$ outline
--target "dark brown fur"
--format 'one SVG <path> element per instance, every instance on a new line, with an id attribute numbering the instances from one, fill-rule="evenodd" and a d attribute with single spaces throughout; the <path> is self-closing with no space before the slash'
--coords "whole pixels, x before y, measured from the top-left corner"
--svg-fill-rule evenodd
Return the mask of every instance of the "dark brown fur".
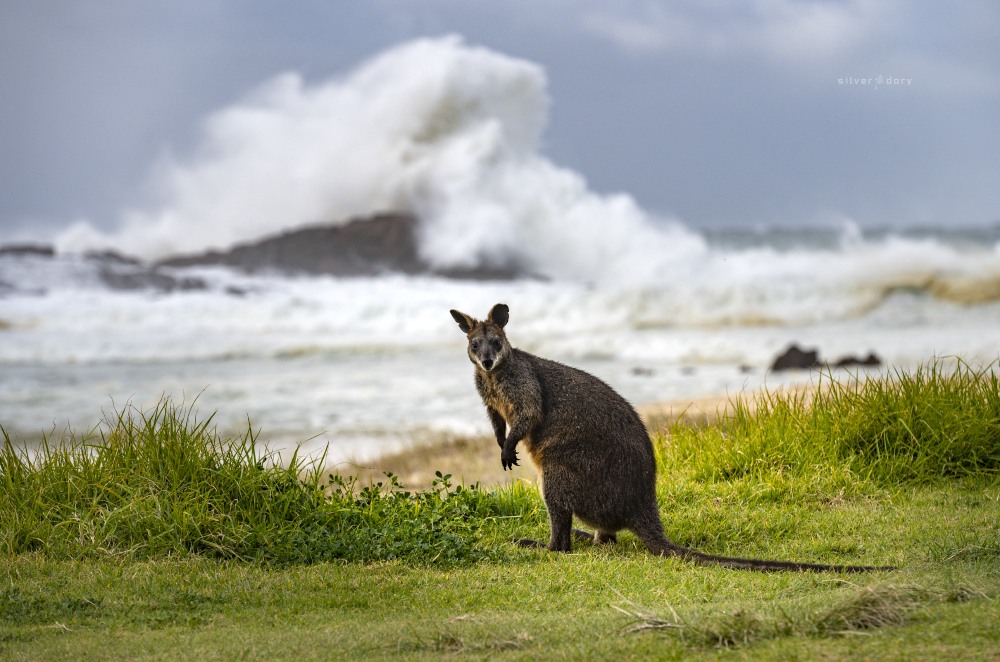
<path id="1" fill-rule="evenodd" d="M 616 542 L 616 532 L 628 528 L 656 555 L 681 557 L 699 563 L 754 570 L 871 571 L 875 568 L 730 558 L 704 554 L 676 544 L 665 537 L 656 497 L 656 463 L 652 444 L 640 416 L 628 402 L 603 381 L 583 371 L 511 347 L 503 331 L 508 319 L 508 306 L 497 303 L 484 323 L 457 311 L 450 312 L 469 339 L 468 355 L 476 367 L 475 382 L 493 426 L 505 470 L 518 464 L 516 446 L 521 443 L 541 473 L 544 500 L 550 517 L 549 551 L 571 551 L 571 535 L 599 544 Z M 597 531 L 593 534 L 571 528 L 573 516 Z M 534 540 L 518 540 L 523 546 L 543 546 Z"/>

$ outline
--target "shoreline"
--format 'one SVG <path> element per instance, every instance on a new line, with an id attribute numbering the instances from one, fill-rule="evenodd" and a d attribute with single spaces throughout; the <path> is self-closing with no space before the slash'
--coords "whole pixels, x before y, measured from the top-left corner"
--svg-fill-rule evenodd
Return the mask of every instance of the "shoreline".
<path id="1" fill-rule="evenodd" d="M 452 475 L 451 483 L 471 485 L 477 482 L 484 487 L 492 487 L 522 480 L 538 482 L 537 471 L 525 452 L 519 453 L 521 464 L 512 471 L 503 471 L 500 464 L 498 445 L 493 437 L 470 437 L 448 436 L 439 439 L 418 441 L 399 450 L 361 461 L 349 460 L 330 467 L 331 471 L 345 475 L 357 475 L 359 484 L 385 482 L 384 472 L 392 472 L 406 489 L 428 489 L 435 478 L 435 471 Z M 678 421 L 691 425 L 714 425 L 722 415 L 732 412 L 733 400 L 744 401 L 752 410 L 762 389 L 733 394 L 717 394 L 652 403 L 635 407 L 652 435 Z M 808 394 L 816 389 L 813 381 L 776 388 L 769 393 Z"/>
<path id="2" fill-rule="evenodd" d="M 538 482 L 537 471 L 525 452 L 519 453 L 521 464 L 507 473 L 500 466 L 498 445 L 492 437 L 446 436 L 438 439 L 417 441 L 399 450 L 383 454 L 364 461 L 348 460 L 330 468 L 344 475 L 357 475 L 359 484 L 385 482 L 384 472 L 392 472 L 407 489 L 429 489 L 437 471 L 452 475 L 452 484 L 472 485 L 477 482 L 485 488 L 520 481 Z M 753 412 L 761 394 L 804 396 L 808 402 L 819 386 L 813 379 L 774 387 L 744 391 L 739 393 L 706 395 L 656 402 L 635 407 L 650 433 L 654 434 L 679 421 L 687 425 L 714 426 L 722 416 L 733 412 L 733 402 L 743 402 Z"/>

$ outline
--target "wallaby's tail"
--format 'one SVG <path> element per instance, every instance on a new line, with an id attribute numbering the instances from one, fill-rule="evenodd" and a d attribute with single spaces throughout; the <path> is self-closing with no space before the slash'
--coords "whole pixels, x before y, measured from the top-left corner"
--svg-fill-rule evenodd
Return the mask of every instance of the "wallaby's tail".
<path id="1" fill-rule="evenodd" d="M 792 562 L 751 559 L 725 557 L 706 554 L 675 544 L 661 534 L 644 536 L 636 532 L 649 550 L 657 555 L 682 558 L 703 565 L 716 565 L 736 569 L 767 572 L 784 571 L 841 572 L 850 572 L 855 573 L 892 570 L 896 568 L 843 565 L 832 565 Z"/>
<path id="2" fill-rule="evenodd" d="M 895 568 L 887 567 L 857 566 L 851 565 L 833 565 L 737 558 L 726 557 L 704 554 L 689 550 L 690 556 L 684 556 L 702 565 L 718 565 L 729 568 L 767 572 L 782 571 L 798 571 L 856 573 L 891 570 Z"/>

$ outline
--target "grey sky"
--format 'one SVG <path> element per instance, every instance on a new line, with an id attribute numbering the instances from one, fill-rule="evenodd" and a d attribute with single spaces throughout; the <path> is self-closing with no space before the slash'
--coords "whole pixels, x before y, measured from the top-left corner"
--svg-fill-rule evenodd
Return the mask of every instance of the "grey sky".
<path id="1" fill-rule="evenodd" d="M 548 73 L 553 103 L 544 151 L 557 163 L 580 171 L 599 192 L 628 191 L 650 211 L 674 215 L 693 225 L 826 224 L 849 218 L 868 226 L 975 225 L 1000 221 L 1000 6 L 993 0 L 954 3 L 755 0 L 750 2 L 537 2 L 521 1 L 357 2 L 209 0 L 24 1 L 0 4 L 0 240 L 46 233 L 80 217 L 110 229 L 124 206 L 144 203 L 144 186 L 158 158 L 169 152 L 181 160 L 196 146 L 201 119 L 276 74 L 293 69 L 314 82 L 345 72 L 363 59 L 406 39 L 457 32 L 473 43 L 541 63 Z M 899 85 L 838 84 L 838 79 L 871 79 L 881 75 L 911 80 Z"/>

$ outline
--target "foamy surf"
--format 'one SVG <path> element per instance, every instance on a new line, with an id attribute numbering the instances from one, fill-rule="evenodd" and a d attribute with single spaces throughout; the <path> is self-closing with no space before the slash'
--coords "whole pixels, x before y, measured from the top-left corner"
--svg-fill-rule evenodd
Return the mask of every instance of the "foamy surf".
<path id="1" fill-rule="evenodd" d="M 586 369 L 606 380 L 637 405 L 811 379 L 810 372 L 768 373 L 770 362 L 791 342 L 818 349 L 827 361 L 874 351 L 892 366 L 908 367 L 937 355 L 956 354 L 974 362 L 991 362 L 1000 354 L 1000 304 L 963 305 L 937 299 L 920 289 L 901 289 L 886 295 L 866 313 L 834 318 L 820 293 L 807 302 L 772 297 L 770 315 L 802 315 L 808 321 L 721 323 L 767 307 L 746 299 L 730 300 L 707 284 L 698 285 L 717 299 L 707 303 L 696 290 L 596 287 L 570 281 L 469 282 L 433 277 L 384 276 L 359 278 L 251 276 L 220 269 L 187 270 L 205 281 L 205 288 L 192 291 L 112 290 L 87 270 L 94 267 L 83 258 L 0 258 L 0 280 L 16 282 L 0 303 L 0 421 L 9 432 L 31 435 L 72 424 L 79 432 L 90 428 L 114 404 L 152 405 L 162 393 L 189 400 L 199 393 L 202 412 L 218 411 L 216 423 L 230 431 L 252 421 L 264 439 L 283 447 L 316 436 L 311 445 L 332 444 L 332 458 L 362 457 L 428 436 L 490 432 L 472 383 L 472 368 L 465 354 L 464 337 L 446 311 L 454 307 L 480 316 L 501 300 L 511 307 L 509 334 L 515 346 Z M 26 280 L 31 273 L 50 275 L 41 285 Z"/>

